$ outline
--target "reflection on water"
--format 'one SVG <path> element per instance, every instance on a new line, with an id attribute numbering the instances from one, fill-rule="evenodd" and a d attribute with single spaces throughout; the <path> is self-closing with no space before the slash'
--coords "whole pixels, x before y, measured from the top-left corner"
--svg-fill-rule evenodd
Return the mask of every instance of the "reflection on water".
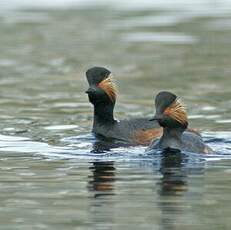
<path id="1" fill-rule="evenodd" d="M 187 175 L 185 170 L 183 167 L 183 159 L 181 159 L 185 156 L 181 153 L 179 152 L 172 152 L 168 151 L 170 152 L 165 152 L 163 153 L 164 155 L 161 161 L 161 166 L 160 171 L 163 176 L 160 183 L 160 194 L 161 196 L 170 195 L 178 195 L 185 191 L 187 191 Z"/>
<path id="2" fill-rule="evenodd" d="M 86 1 L 26 1 L 10 0 L 0 6 L 0 105 L 0 155 L 0 215 L 1 229 L 48 229 L 168 229 L 213 230 L 230 228 L 231 159 L 230 116 L 231 112 L 230 73 L 230 41 L 231 31 L 229 26 L 231 8 L 230 2 L 225 0 L 211 1 L 204 0 L 187 2 L 182 0 L 145 1 L 94 1 L 94 5 L 82 7 Z M 113 73 L 118 85 L 119 92 L 115 118 L 120 119 L 153 114 L 153 95 L 163 89 L 173 91 L 182 97 L 188 108 L 191 127 L 201 128 L 206 141 L 217 153 L 209 156 L 172 153 L 147 154 L 144 147 L 130 147 L 106 140 L 97 140 L 90 132 L 92 125 L 92 109 L 84 92 L 87 86 L 84 73 L 86 69 L 94 65 L 102 65 L 108 67 Z M 39 6 L 61 7 L 55 10 L 41 8 L 22 10 L 10 10 L 21 6 Z M 62 6 L 70 6 L 70 2 L 77 3 L 78 7 L 62 8 Z"/>
<path id="3" fill-rule="evenodd" d="M 184 199 L 189 191 L 188 179 L 189 180 L 188 176 L 192 175 L 189 170 L 192 166 L 188 161 L 190 160 L 187 156 L 180 152 L 175 152 L 168 151 L 162 153 L 163 155 L 161 161 L 160 172 L 162 176 L 159 182 L 159 199 L 158 205 L 161 211 L 161 221 L 162 229 L 179 229 L 179 222 L 183 222 L 182 217 L 185 211 L 185 207 L 187 204 Z M 195 171 L 198 175 L 203 176 L 198 165 L 193 165 L 197 166 Z M 189 163 L 188 167 L 186 165 Z M 203 167 L 203 165 L 200 166 Z"/>
<path id="4" fill-rule="evenodd" d="M 102 196 L 109 195 L 113 195 L 113 183 L 115 180 L 115 171 L 114 162 L 106 161 L 94 161 L 96 162 L 92 162 L 92 166 L 88 168 L 91 170 L 92 174 L 93 175 L 89 175 L 89 187 L 88 185 L 89 191 L 95 192 L 95 198 Z"/>
<path id="5" fill-rule="evenodd" d="M 178 228 L 173 226 L 179 221 L 178 217 L 182 215 L 184 211 L 184 208 L 182 208 L 181 196 L 184 196 L 185 192 L 187 192 L 187 175 L 182 161 L 184 156 L 179 152 L 164 152 L 161 162 L 161 166 L 160 170 L 162 177 L 159 183 L 160 189 L 159 193 L 160 197 L 159 202 L 159 207 L 161 211 L 161 223 L 164 229 L 176 229 Z M 169 197 L 174 197 L 174 202 L 166 202 L 166 199 L 169 199 Z"/>
<path id="6" fill-rule="evenodd" d="M 6 143 L 2 145 L 0 166 L 1 174 L 0 182 L 2 190 L 0 202 L 4 207 L 0 220 L 5 230 L 9 226 L 21 229 L 30 229 L 32 224 L 38 229 L 42 226 L 48 228 L 55 226 L 59 229 L 66 228 L 72 228 L 77 226 L 83 229 L 91 229 L 94 225 L 95 229 L 109 229 L 113 228 L 120 229 L 138 229 L 142 228 L 149 229 L 153 227 L 160 229 L 180 229 L 186 226 L 195 229 L 207 229 L 203 222 L 213 223 L 209 209 L 222 205 L 225 213 L 221 212 L 216 212 L 218 222 L 215 226 L 222 226 L 221 220 L 228 224 L 230 212 L 228 200 L 230 193 L 230 186 L 226 185 L 230 177 L 230 164 L 228 160 L 218 162 L 225 155 L 215 155 L 208 158 L 197 154 L 192 155 L 176 152 L 166 152 L 147 155 L 141 147 L 131 148 L 115 148 L 109 152 L 104 150 L 103 153 L 92 153 L 76 149 L 79 139 L 75 139 L 77 145 L 59 148 L 52 146 L 46 147 L 25 138 L 2 136 L 2 140 Z M 227 138 L 227 133 L 221 133 L 215 140 L 211 134 L 207 134 L 206 139 L 214 143 L 224 143 L 223 138 Z M 13 217 L 8 222 L 6 215 Z M 197 223 L 192 222 L 194 218 L 198 219 Z M 221 200 L 218 196 L 222 193 Z"/>

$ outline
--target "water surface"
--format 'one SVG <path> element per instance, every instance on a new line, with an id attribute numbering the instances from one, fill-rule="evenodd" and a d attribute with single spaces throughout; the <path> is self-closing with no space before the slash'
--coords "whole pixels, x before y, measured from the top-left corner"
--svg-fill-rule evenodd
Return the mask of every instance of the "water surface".
<path id="1" fill-rule="evenodd" d="M 231 170 L 231 135 L 230 131 L 231 119 L 230 64 L 231 10 L 229 1 L 192 1 L 189 5 L 182 1 L 156 1 L 150 5 L 150 1 L 134 1 L 133 5 L 119 1 L 100 1 L 85 5 L 80 0 L 70 4 L 47 1 L 40 4 L 13 0 L 1 5 L 0 22 L 1 35 L 0 40 L 0 147 L 1 157 L 0 164 L 1 176 L 0 215 L 1 229 L 54 229 L 201 229 L 229 229 L 231 224 L 230 218 Z M 150 116 L 154 113 L 153 96 L 162 89 L 174 91 L 187 105 L 191 126 L 200 129 L 207 143 L 216 150 L 216 154 L 207 157 L 193 154 L 147 154 L 144 147 L 117 148 L 97 154 L 91 151 L 99 145 L 90 133 L 92 122 L 92 109 L 84 92 L 87 87 L 85 76 L 86 69 L 96 65 L 105 66 L 111 70 L 118 85 L 119 95 L 116 107 L 116 117 L 120 119 L 141 116 Z"/>

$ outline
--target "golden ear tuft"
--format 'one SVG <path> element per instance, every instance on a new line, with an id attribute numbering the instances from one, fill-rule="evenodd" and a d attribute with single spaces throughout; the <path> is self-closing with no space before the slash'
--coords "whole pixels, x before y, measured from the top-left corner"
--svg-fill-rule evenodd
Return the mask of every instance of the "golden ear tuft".
<path id="1" fill-rule="evenodd" d="M 170 106 L 165 109 L 164 114 L 165 115 L 166 115 L 179 122 L 180 124 L 185 125 L 188 121 L 185 105 L 184 106 L 178 98 L 170 105 Z"/>
<path id="2" fill-rule="evenodd" d="M 113 82 L 113 78 L 111 74 L 109 76 L 98 84 L 98 87 L 105 91 L 105 92 L 109 97 L 112 102 L 115 102 L 117 94 L 117 91 L 115 83 Z"/>

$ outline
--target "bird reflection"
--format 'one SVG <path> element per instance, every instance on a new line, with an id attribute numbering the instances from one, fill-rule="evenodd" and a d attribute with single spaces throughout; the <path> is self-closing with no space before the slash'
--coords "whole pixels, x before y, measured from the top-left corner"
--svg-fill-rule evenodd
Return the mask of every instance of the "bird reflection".
<path id="1" fill-rule="evenodd" d="M 183 160 L 185 156 L 184 155 L 184 154 L 179 151 L 168 151 L 163 151 L 162 155 L 160 171 L 163 176 L 160 182 L 160 195 L 179 195 L 184 192 L 187 191 L 187 174 L 186 170 L 182 167 Z"/>
<path id="2" fill-rule="evenodd" d="M 160 170 L 162 177 L 159 182 L 159 199 L 158 203 L 161 211 L 161 226 L 163 230 L 167 229 L 172 230 L 178 229 L 178 224 L 185 211 L 184 206 L 185 198 L 184 200 L 184 195 L 187 191 L 187 172 L 184 166 L 185 155 L 179 151 L 168 151 L 163 151 L 162 156 Z"/>
<path id="3" fill-rule="evenodd" d="M 88 187 L 89 191 L 94 192 L 95 199 L 96 198 L 102 196 L 108 195 L 112 195 L 114 194 L 113 192 L 114 188 L 113 184 L 115 180 L 115 171 L 114 162 L 110 161 L 94 161 L 96 162 L 92 162 L 92 166 L 89 167 L 89 168 L 92 173 L 89 177 Z"/>
<path id="4" fill-rule="evenodd" d="M 111 199 L 114 194 L 114 190 L 115 172 L 114 162 L 110 161 L 96 161 L 92 162 L 90 168 L 89 166 L 90 172 L 88 186 L 88 190 L 90 194 L 92 194 L 90 201 L 90 207 L 91 205 L 90 212 L 89 221 L 94 224 L 94 229 L 101 229 L 105 222 L 110 223 L 114 223 L 114 216 L 115 204 L 113 199 Z"/>

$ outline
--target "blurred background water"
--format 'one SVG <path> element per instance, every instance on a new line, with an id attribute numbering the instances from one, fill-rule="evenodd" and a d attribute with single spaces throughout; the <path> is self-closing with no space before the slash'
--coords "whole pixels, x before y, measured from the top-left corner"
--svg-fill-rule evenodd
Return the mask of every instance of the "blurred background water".
<path id="1" fill-rule="evenodd" d="M 231 187 L 231 134 L 230 130 L 231 94 L 230 90 L 231 62 L 231 1 L 227 0 L 168 0 L 160 1 L 136 0 L 132 1 L 110 0 L 106 1 L 50 0 L 31 1 L 27 0 L 3 0 L 0 4 L 0 128 L 1 132 L 0 139 L 0 183 L 1 187 L 0 200 L 0 229 L 144 229 L 230 229 L 231 221 Z M 86 69 L 95 65 L 104 66 L 112 71 L 119 90 L 119 96 L 116 108 L 116 117 L 120 119 L 141 116 L 150 116 L 154 113 L 153 96 L 162 89 L 171 90 L 180 96 L 187 105 L 191 126 L 200 129 L 207 142 L 217 151 L 216 155 L 205 157 L 193 155 L 181 155 L 165 156 L 144 154 L 144 147 L 117 148 L 109 152 L 98 154 L 91 153 L 94 138 L 90 133 L 92 122 L 92 109 L 84 92 L 87 87 L 85 76 Z"/>

